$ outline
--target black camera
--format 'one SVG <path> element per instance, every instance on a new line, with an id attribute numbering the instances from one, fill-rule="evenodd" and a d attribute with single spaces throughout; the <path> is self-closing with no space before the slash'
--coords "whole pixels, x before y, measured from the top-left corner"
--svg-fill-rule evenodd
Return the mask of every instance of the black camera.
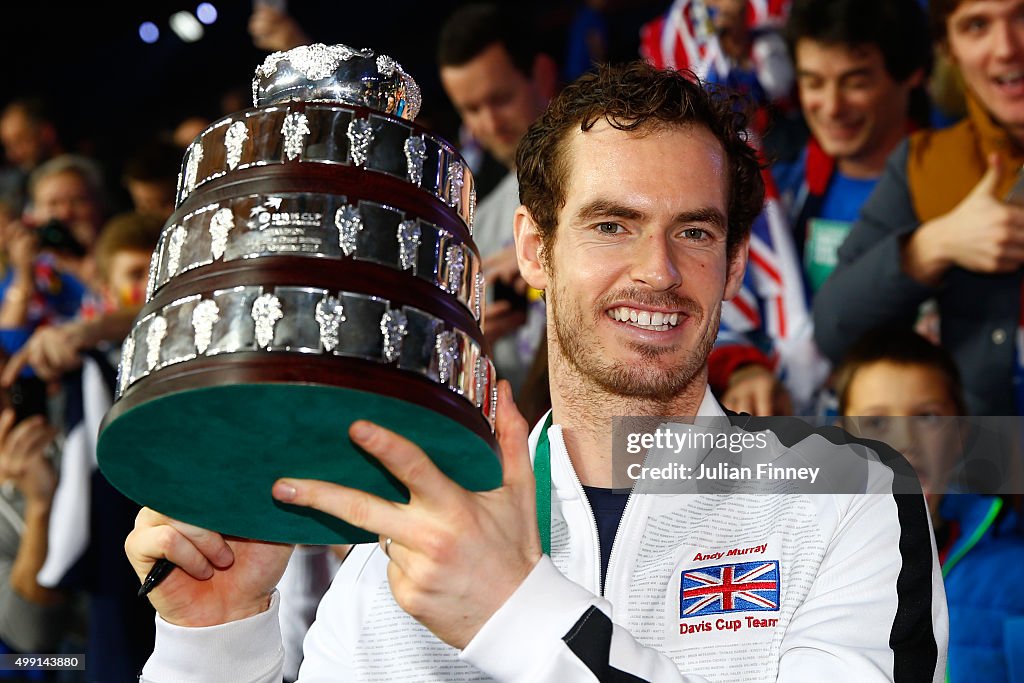
<path id="1" fill-rule="evenodd" d="M 60 253 L 78 257 L 86 256 L 86 250 L 73 235 L 68 225 L 57 219 L 51 219 L 37 228 L 37 233 L 41 249 L 48 249 Z"/>
<path id="2" fill-rule="evenodd" d="M 34 415 L 47 415 L 47 408 L 48 404 L 46 383 L 34 376 L 18 376 L 9 389 L 10 406 L 14 409 L 16 423 Z"/>

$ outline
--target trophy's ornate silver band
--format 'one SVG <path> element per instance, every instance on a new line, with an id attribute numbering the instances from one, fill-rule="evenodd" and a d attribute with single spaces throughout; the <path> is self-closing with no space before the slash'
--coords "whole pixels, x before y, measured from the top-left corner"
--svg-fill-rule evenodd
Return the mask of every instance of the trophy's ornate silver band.
<path id="1" fill-rule="evenodd" d="M 359 105 L 385 112 L 412 121 L 418 113 L 421 103 L 420 89 L 416 83 L 395 60 L 385 54 L 377 55 L 370 49 L 354 49 L 344 45 L 311 44 L 269 55 L 256 70 L 252 86 L 254 107 L 295 100 L 341 102 Z"/>
<path id="2" fill-rule="evenodd" d="M 176 206 L 180 204 L 202 185 L 239 169 L 292 162 L 349 165 L 396 177 L 421 188 L 456 210 L 472 234 L 476 202 L 473 174 L 459 154 L 446 143 L 428 134 L 414 134 L 411 124 L 382 115 L 358 113 L 350 107 L 340 104 L 297 104 L 264 107 L 239 113 L 216 122 L 199 135 L 187 150 L 179 179 Z"/>
<path id="3" fill-rule="evenodd" d="M 469 246 L 454 238 L 448 231 L 392 207 L 364 200 L 349 204 L 345 196 L 321 193 L 282 193 L 278 194 L 254 194 L 231 198 L 199 208 L 166 227 L 154 252 L 147 301 L 178 274 L 216 262 L 281 255 L 337 259 L 349 258 L 370 262 L 412 274 L 451 294 L 479 320 L 483 293 L 477 285 L 481 272 L 479 259 Z"/>
<path id="4" fill-rule="evenodd" d="M 479 409 L 493 431 L 497 392 L 495 369 L 477 342 L 461 330 L 417 308 L 405 305 L 393 308 L 387 299 L 358 293 L 293 286 L 266 287 L 251 285 L 215 291 L 211 296 L 193 295 L 179 299 L 137 321 L 123 345 L 118 382 L 118 398 L 144 377 L 165 367 L 189 362 L 199 358 L 249 352 L 276 354 L 309 354 L 361 358 L 415 373 L 451 390 Z"/>

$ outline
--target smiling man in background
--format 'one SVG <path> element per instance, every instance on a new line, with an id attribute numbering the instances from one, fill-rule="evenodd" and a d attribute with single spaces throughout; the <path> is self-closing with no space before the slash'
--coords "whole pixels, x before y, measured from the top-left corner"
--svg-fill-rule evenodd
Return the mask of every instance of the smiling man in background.
<path id="1" fill-rule="evenodd" d="M 772 170 L 789 211 L 811 289 L 815 292 L 836 264 L 836 252 L 884 170 L 886 160 L 912 127 L 911 111 L 923 94 L 919 91 L 931 61 L 926 19 L 918 0 L 795 0 L 786 27 L 786 37 L 795 63 L 801 108 L 812 135 L 800 158 L 794 163 L 775 165 Z"/>
<path id="2" fill-rule="evenodd" d="M 471 136 L 510 171 L 477 207 L 473 239 L 480 252 L 490 297 L 486 311 L 485 332 L 493 347 L 493 357 L 499 376 L 509 380 L 517 394 L 532 364 L 543 329 L 543 305 L 538 303 L 527 310 L 525 298 L 526 284 L 520 276 L 513 245 L 512 217 L 519 204 L 519 187 L 515 171 L 515 149 L 532 123 L 540 116 L 557 90 L 557 66 L 551 57 L 538 49 L 520 9 L 490 3 L 464 5 L 444 23 L 438 44 L 441 83 Z M 494 299 L 495 290 L 499 286 L 520 296 Z"/>

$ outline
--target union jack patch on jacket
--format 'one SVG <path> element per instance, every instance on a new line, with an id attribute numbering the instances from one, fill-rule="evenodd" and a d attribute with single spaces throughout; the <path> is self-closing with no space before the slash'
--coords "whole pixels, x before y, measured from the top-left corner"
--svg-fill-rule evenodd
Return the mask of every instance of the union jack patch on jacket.
<path id="1" fill-rule="evenodd" d="M 718 565 L 683 571 L 681 581 L 680 618 L 734 612 L 759 611 L 778 611 L 780 602 L 779 561 L 767 561 Z"/>

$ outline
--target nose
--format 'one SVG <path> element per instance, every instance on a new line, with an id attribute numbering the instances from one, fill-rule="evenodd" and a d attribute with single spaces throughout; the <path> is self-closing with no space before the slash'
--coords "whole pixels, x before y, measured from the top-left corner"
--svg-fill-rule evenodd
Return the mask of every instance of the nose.
<path id="1" fill-rule="evenodd" d="M 890 418 L 885 440 L 892 448 L 898 451 L 912 463 L 916 458 L 916 436 L 910 422 L 910 418 L 903 416 L 896 416 Z"/>
<path id="2" fill-rule="evenodd" d="M 837 118 L 840 114 L 842 110 L 842 96 L 841 91 L 838 85 L 833 83 L 822 88 L 821 95 L 821 109 L 824 115 L 829 118 Z"/>
<path id="3" fill-rule="evenodd" d="M 681 283 L 681 274 L 674 260 L 672 250 L 666 235 L 650 235 L 638 241 L 634 249 L 631 279 L 638 284 L 644 284 L 656 291 L 666 291 L 678 287 Z"/>
<path id="4" fill-rule="evenodd" d="M 75 206 L 73 202 L 67 201 L 62 201 L 57 203 L 53 207 L 53 217 L 58 220 L 65 223 L 69 223 L 73 222 L 76 216 Z"/>
<path id="5" fill-rule="evenodd" d="M 489 140 L 495 136 L 500 127 L 497 113 L 493 107 L 489 106 L 483 106 L 477 113 L 475 119 L 475 136 L 482 140 Z"/>
<path id="6" fill-rule="evenodd" d="M 1004 21 L 998 22 L 994 29 L 993 35 L 994 45 L 994 53 L 997 58 L 1005 60 L 1020 57 L 1022 41 L 1023 37 L 1021 28 L 1014 22 Z"/>

